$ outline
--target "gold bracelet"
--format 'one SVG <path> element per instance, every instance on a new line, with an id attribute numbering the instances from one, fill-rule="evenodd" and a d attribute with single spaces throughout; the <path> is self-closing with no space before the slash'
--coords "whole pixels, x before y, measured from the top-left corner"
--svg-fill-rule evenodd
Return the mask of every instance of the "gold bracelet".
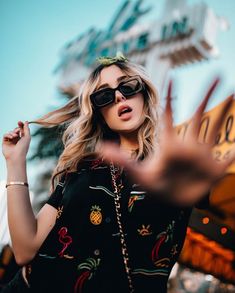
<path id="1" fill-rule="evenodd" d="M 8 186 L 15 185 L 19 185 L 28 187 L 29 186 L 27 182 L 16 181 L 12 181 L 6 184 L 6 189 Z"/>

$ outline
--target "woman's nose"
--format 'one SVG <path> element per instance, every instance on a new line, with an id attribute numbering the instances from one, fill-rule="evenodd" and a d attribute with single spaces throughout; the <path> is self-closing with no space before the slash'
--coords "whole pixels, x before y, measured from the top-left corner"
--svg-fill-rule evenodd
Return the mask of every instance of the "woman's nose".
<path id="1" fill-rule="evenodd" d="M 123 100 L 126 100 L 126 97 L 123 95 L 122 94 L 119 90 L 116 90 L 115 93 L 115 103 L 117 103 Z"/>

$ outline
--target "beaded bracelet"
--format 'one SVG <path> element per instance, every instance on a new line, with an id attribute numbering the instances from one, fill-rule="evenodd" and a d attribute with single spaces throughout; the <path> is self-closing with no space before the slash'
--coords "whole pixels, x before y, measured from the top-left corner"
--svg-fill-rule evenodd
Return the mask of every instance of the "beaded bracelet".
<path id="1" fill-rule="evenodd" d="M 15 185 L 19 185 L 28 187 L 29 186 L 27 182 L 16 181 L 12 181 L 6 184 L 6 188 L 9 186 Z"/>

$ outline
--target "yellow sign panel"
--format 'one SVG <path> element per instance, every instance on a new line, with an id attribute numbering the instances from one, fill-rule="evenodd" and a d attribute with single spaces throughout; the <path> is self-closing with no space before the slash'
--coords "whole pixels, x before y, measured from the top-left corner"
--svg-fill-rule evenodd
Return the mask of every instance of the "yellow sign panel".
<path id="1" fill-rule="evenodd" d="M 233 101 L 230 107 L 225 115 L 223 122 L 217 133 L 215 140 L 215 144 L 213 148 L 213 152 L 215 160 L 221 161 L 226 160 L 231 155 L 233 148 L 235 151 L 235 101 Z M 200 131 L 198 139 L 200 143 L 206 143 L 209 135 L 219 118 L 224 109 L 227 99 L 215 107 L 211 110 L 203 114 L 203 117 L 201 121 Z M 188 129 L 191 120 L 190 120 L 176 127 L 177 132 L 183 139 Z M 227 173 L 235 173 L 235 163 L 228 168 Z"/>

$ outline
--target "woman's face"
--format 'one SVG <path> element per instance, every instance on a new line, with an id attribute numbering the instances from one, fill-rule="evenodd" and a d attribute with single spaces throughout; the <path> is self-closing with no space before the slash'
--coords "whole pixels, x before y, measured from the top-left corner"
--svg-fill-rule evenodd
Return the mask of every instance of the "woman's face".
<path id="1" fill-rule="evenodd" d="M 144 121 L 145 117 L 143 109 L 144 107 L 144 98 L 142 92 L 136 94 L 132 96 L 127 98 L 123 95 L 116 89 L 115 96 L 115 102 L 104 107 L 100 109 L 102 115 L 106 123 L 111 130 L 120 134 L 125 133 L 132 133 L 136 131 L 141 125 Z M 116 88 L 121 81 L 128 79 L 128 77 L 119 67 L 115 65 L 111 65 L 101 70 L 100 77 L 100 81 L 97 90 L 104 88 Z"/>

